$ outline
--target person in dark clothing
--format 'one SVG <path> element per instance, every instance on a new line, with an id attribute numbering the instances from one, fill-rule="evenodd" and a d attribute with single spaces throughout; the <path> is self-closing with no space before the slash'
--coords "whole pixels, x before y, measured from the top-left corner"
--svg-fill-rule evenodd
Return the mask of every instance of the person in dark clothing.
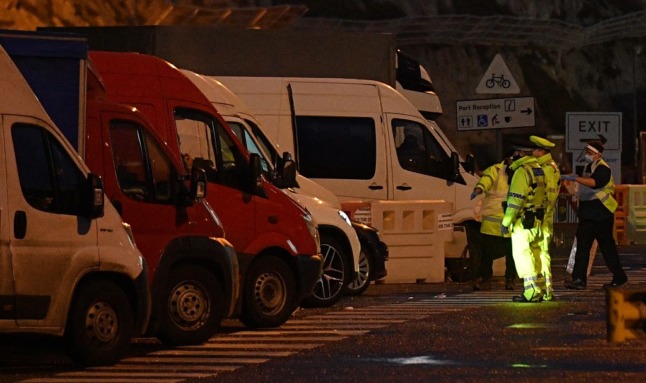
<path id="1" fill-rule="evenodd" d="M 595 239 L 598 243 L 606 265 L 613 275 L 612 281 L 603 287 L 609 288 L 618 287 L 627 284 L 627 277 L 621 265 L 613 235 L 614 213 L 618 205 L 617 201 L 613 197 L 615 185 L 612 177 L 611 170 L 602 158 L 603 144 L 599 141 L 590 141 L 586 147 L 586 163 L 582 176 L 572 175 L 562 175 L 561 179 L 579 183 L 578 198 L 579 196 L 578 223 L 576 234 L 577 247 L 575 257 L 575 261 L 571 281 L 565 281 L 566 289 L 585 290 L 587 283 L 587 273 L 590 255 L 590 250 Z"/>

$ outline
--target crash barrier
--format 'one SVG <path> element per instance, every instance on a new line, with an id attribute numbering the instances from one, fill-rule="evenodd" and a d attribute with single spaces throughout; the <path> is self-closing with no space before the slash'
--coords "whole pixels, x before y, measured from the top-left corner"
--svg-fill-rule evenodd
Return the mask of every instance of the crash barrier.
<path id="1" fill-rule="evenodd" d="M 444 201 L 424 200 L 409 201 L 342 202 L 342 209 L 353 219 L 370 225 L 378 229 L 382 241 L 388 245 L 389 251 L 389 259 L 387 264 L 388 274 L 385 283 L 410 283 L 443 282 L 445 275 L 445 242 L 453 240 L 452 204 Z"/>
<path id="2" fill-rule="evenodd" d="M 627 192 L 628 196 L 627 201 L 627 206 L 623 208 L 627 212 L 625 220 L 626 224 L 626 240 L 628 243 L 639 244 L 646 244 L 646 185 L 622 185 L 627 187 Z"/>
<path id="3" fill-rule="evenodd" d="M 607 307 L 607 340 L 610 342 L 623 342 L 630 339 L 646 337 L 646 290 L 642 289 L 616 288 L 614 289 L 608 289 L 606 293 Z"/>
<path id="4" fill-rule="evenodd" d="M 613 235 L 618 245 L 628 245 L 629 243 L 626 228 L 627 211 L 629 204 L 629 192 L 628 194 L 629 185 L 615 185 L 615 193 L 614 197 L 618 203 L 618 206 L 614 216 L 614 220 Z"/>
<path id="5" fill-rule="evenodd" d="M 616 185 L 614 198 L 618 201 L 618 206 L 614 218 L 613 235 L 617 243 L 622 246 L 631 243 L 640 243 L 639 240 L 646 241 L 646 203 L 644 203 L 646 194 L 639 194 L 640 190 L 645 191 L 646 186 L 642 185 Z M 577 216 L 578 200 L 576 194 L 562 193 L 558 195 L 557 206 L 554 214 L 555 234 L 554 240 L 557 247 L 571 247 L 573 238 L 569 238 L 564 232 L 557 229 L 570 224 L 574 224 L 578 223 Z M 632 228 L 641 225 L 642 234 L 636 229 L 628 230 L 628 220 L 630 216 L 633 221 Z M 636 201 L 631 202 L 631 198 Z"/>

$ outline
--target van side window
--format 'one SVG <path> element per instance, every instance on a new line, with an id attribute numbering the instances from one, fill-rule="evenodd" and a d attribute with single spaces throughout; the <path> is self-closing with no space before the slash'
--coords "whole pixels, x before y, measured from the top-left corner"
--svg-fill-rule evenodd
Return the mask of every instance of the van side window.
<path id="1" fill-rule="evenodd" d="M 300 173 L 305 177 L 314 178 L 353 179 L 372 179 L 376 169 L 376 140 L 375 123 L 372 118 L 364 117 L 333 117 L 297 116 L 296 120 L 295 139 L 296 155 Z"/>
<path id="2" fill-rule="evenodd" d="M 174 111 L 180 149 L 183 154 L 187 154 L 191 159 L 194 166 L 199 166 L 204 169 L 209 181 L 237 188 L 242 188 L 245 178 L 243 173 L 247 170 L 245 157 L 227 131 L 217 119 L 204 113 L 193 110 L 179 108 Z M 187 169 L 191 167 L 187 165 Z"/>
<path id="3" fill-rule="evenodd" d="M 426 128 L 425 126 L 414 121 L 399 119 L 393 119 L 392 124 L 393 135 L 395 142 L 399 164 L 404 169 L 409 171 L 446 179 L 448 180 L 450 176 L 450 158 L 441 146 Z"/>
<path id="4" fill-rule="evenodd" d="M 12 135 L 21 189 L 26 200 L 33 207 L 39 210 L 53 213 L 73 215 L 82 215 L 81 202 L 81 192 L 85 181 L 85 177 L 58 140 L 50 133 L 38 126 L 25 124 L 15 124 L 12 128 Z"/>
<path id="5" fill-rule="evenodd" d="M 263 173 L 270 179 L 269 172 L 269 166 L 268 162 L 266 158 L 267 154 L 261 150 L 247 130 L 243 124 L 238 122 L 234 122 L 228 121 L 227 123 L 236 136 L 242 143 L 244 145 L 248 152 L 253 153 L 259 154 Z"/>
<path id="6" fill-rule="evenodd" d="M 171 180 L 175 173 L 172 168 L 172 164 L 156 141 L 136 123 L 128 121 L 112 120 L 110 124 L 110 135 L 113 159 L 117 178 L 120 188 L 124 194 L 133 199 L 141 201 L 160 203 L 170 203 L 172 199 Z"/>

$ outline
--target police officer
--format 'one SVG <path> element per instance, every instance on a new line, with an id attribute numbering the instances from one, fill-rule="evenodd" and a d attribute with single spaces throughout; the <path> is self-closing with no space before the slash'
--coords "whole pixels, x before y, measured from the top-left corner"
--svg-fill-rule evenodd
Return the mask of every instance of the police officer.
<path id="1" fill-rule="evenodd" d="M 599 141 L 592 141 L 587 144 L 585 158 L 587 163 L 581 177 L 574 175 L 563 175 L 562 179 L 579 183 L 578 199 L 579 197 L 578 222 L 576 234 L 577 247 L 571 281 L 565 281 L 565 285 L 568 289 L 585 290 L 587 282 L 587 272 L 591 248 L 594 240 L 597 240 L 606 265 L 613 274 L 612 282 L 603 286 L 609 288 L 621 286 L 627 283 L 627 277 L 621 265 L 613 236 L 614 213 L 619 203 L 613 198 L 615 185 L 609 167 L 602 158 L 603 148 L 603 143 Z"/>
<path id="2" fill-rule="evenodd" d="M 519 296 L 512 297 L 514 302 L 539 302 L 543 299 L 544 291 L 538 284 L 538 280 L 541 269 L 540 253 L 532 250 L 538 248 L 541 237 L 541 227 L 544 214 L 545 192 L 545 178 L 543 170 L 536 159 L 532 156 L 533 144 L 515 147 L 524 155 L 510 165 L 513 173 L 506 201 L 506 207 L 501 230 L 503 235 L 511 232 L 513 256 L 518 275 L 523 279 L 523 293 Z"/>
<path id="3" fill-rule="evenodd" d="M 530 136 L 530 140 L 535 146 L 532 153 L 545 173 L 546 193 L 546 200 L 544 217 L 542 223 L 542 238 L 539 244 L 540 257 L 541 263 L 541 276 L 538 281 L 540 286 L 545 291 L 544 300 L 549 301 L 553 299 L 554 295 L 554 291 L 552 283 L 551 258 L 549 251 L 551 242 L 553 235 L 553 218 L 560 188 L 560 171 L 558 166 L 551 157 L 550 150 L 555 144 L 544 138 L 536 136 Z"/>
<path id="4" fill-rule="evenodd" d="M 505 288 L 512 291 L 517 275 L 512 253 L 512 246 L 510 233 L 503 235 L 501 231 L 502 220 L 504 215 L 503 207 L 509 188 L 510 171 L 509 167 L 512 161 L 513 151 L 501 162 L 492 165 L 483 171 L 480 178 L 471 195 L 471 199 L 484 193 L 481 211 L 482 222 L 480 231 L 481 235 L 482 257 L 480 271 L 480 277 L 474 283 L 474 290 L 491 290 L 490 278 L 493 274 L 493 260 L 504 256 L 506 260 L 505 277 L 506 281 Z"/>

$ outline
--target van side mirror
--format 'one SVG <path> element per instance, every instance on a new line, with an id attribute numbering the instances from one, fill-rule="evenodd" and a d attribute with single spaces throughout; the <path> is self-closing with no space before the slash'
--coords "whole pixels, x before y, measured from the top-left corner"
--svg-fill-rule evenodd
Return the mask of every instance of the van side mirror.
<path id="1" fill-rule="evenodd" d="M 276 174 L 275 185 L 279 188 L 283 189 L 288 188 L 299 187 L 296 178 L 296 164 L 292 157 L 291 153 L 285 151 L 280 161 L 280 166 L 278 166 L 276 170 Z"/>
<path id="2" fill-rule="evenodd" d="M 97 175 L 93 173 L 89 173 L 86 181 L 84 197 L 82 203 L 84 215 L 92 219 L 102 217 L 104 214 L 104 202 L 105 196 L 103 184 L 101 178 Z"/>
<path id="3" fill-rule="evenodd" d="M 206 197 L 207 191 L 207 184 L 206 171 L 200 167 L 196 166 L 192 168 L 190 186 L 190 197 L 193 201 L 198 199 L 202 199 Z"/>
<path id="4" fill-rule="evenodd" d="M 466 171 L 472 174 L 474 174 L 475 170 L 475 158 L 472 154 L 468 154 L 463 165 Z"/>
<path id="5" fill-rule="evenodd" d="M 459 168 L 460 164 L 459 160 L 459 156 L 456 152 L 452 152 L 451 155 L 451 168 L 450 179 L 453 181 L 457 181 L 460 177 L 460 172 Z"/>
<path id="6" fill-rule="evenodd" d="M 249 176 L 247 182 L 247 190 L 254 194 L 260 195 L 264 195 L 264 190 L 262 186 L 262 169 L 261 162 L 259 154 L 255 153 L 251 153 L 249 159 Z"/>

